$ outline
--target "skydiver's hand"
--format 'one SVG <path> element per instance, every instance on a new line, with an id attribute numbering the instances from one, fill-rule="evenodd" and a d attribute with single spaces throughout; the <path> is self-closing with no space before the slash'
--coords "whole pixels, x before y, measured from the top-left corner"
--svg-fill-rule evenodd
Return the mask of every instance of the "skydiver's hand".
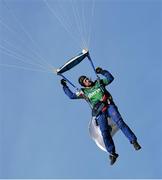
<path id="1" fill-rule="evenodd" d="M 66 85 L 66 80 L 65 79 L 61 79 L 60 83 L 61 83 L 62 86 L 66 86 L 67 84 Z"/>
<path id="2" fill-rule="evenodd" d="M 96 69 L 96 73 L 98 74 L 102 74 L 100 73 L 104 70 L 102 68 L 98 67 Z"/>

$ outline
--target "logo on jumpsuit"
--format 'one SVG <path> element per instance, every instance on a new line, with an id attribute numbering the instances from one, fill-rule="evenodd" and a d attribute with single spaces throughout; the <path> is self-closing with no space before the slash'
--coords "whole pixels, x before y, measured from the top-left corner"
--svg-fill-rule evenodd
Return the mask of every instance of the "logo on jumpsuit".
<path id="1" fill-rule="evenodd" d="M 98 89 L 93 92 L 88 94 L 88 98 L 92 98 L 94 96 L 98 93 L 102 91 L 99 89 Z"/>

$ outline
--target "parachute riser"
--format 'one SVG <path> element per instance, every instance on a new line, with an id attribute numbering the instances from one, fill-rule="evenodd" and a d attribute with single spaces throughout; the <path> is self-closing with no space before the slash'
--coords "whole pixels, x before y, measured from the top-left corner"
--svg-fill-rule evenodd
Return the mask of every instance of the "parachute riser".
<path id="1" fill-rule="evenodd" d="M 89 60 L 94 71 L 96 75 L 97 79 L 97 80 L 99 83 L 102 91 L 104 92 L 104 90 L 103 86 L 100 82 L 100 78 L 98 74 L 97 75 L 96 70 L 93 62 L 88 52 L 87 58 L 89 59 Z"/>
<path id="2" fill-rule="evenodd" d="M 64 79 L 72 86 L 78 91 L 79 89 L 68 79 L 63 75 L 58 73 L 58 75 L 62 77 Z"/>
<path id="3" fill-rule="evenodd" d="M 87 58 L 88 58 L 93 69 L 95 73 L 98 80 L 100 79 L 100 78 L 96 72 L 95 67 L 91 58 L 88 52 Z"/>

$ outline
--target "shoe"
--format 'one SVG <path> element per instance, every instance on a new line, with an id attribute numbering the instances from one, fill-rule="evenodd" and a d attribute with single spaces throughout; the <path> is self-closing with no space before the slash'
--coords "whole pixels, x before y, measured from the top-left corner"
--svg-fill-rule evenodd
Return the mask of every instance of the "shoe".
<path id="1" fill-rule="evenodd" d="M 135 149 L 136 150 L 140 150 L 141 148 L 141 147 L 137 141 L 133 141 L 132 143 Z"/>
<path id="2" fill-rule="evenodd" d="M 110 165 L 112 165 L 116 162 L 116 158 L 117 159 L 119 155 L 115 153 L 111 154 L 109 156 L 110 161 Z"/>

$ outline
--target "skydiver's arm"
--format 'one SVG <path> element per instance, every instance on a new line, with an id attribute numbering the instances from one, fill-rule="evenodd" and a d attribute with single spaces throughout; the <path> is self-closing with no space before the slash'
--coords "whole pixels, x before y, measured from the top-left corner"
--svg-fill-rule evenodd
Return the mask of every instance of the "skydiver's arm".
<path id="1" fill-rule="evenodd" d="M 61 79 L 61 81 L 60 82 L 63 87 L 63 89 L 66 95 L 71 99 L 79 99 L 84 98 L 82 91 L 79 91 L 75 93 L 72 92 L 67 85 L 66 80 L 65 79 Z"/>
<path id="2" fill-rule="evenodd" d="M 63 89 L 66 95 L 71 99 L 79 99 L 79 98 L 76 93 L 74 93 L 70 90 L 68 86 L 66 85 L 67 86 L 63 86 Z"/>
<path id="3" fill-rule="evenodd" d="M 79 91 L 75 93 L 71 91 L 67 85 L 62 87 L 64 88 L 63 89 L 66 95 L 71 99 L 84 99 L 84 96 L 82 91 Z"/>
<path id="4" fill-rule="evenodd" d="M 103 68 L 98 67 L 97 69 L 96 67 L 96 72 L 97 74 L 101 74 L 107 78 L 103 79 L 102 78 L 102 83 L 105 85 L 107 85 L 111 83 L 114 79 L 114 78 L 111 73 L 106 70 L 101 69 Z"/>
<path id="5" fill-rule="evenodd" d="M 110 84 L 114 79 L 114 78 L 111 73 L 106 70 L 102 70 L 101 73 L 101 74 L 107 78 L 103 79 L 103 83 L 106 85 Z"/>

